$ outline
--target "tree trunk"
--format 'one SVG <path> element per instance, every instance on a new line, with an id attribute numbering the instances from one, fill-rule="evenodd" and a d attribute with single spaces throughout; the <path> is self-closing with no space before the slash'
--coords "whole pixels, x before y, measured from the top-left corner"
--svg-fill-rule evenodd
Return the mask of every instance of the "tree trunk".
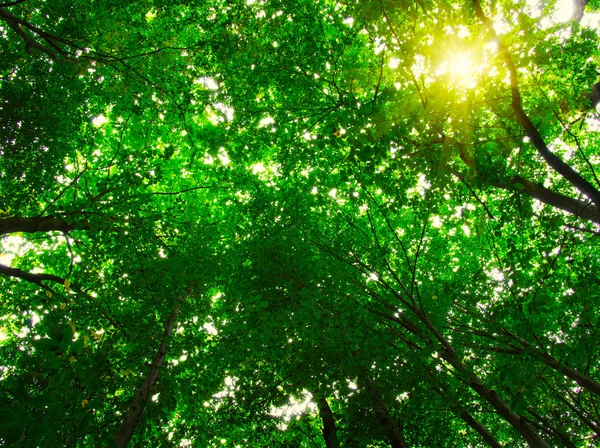
<path id="1" fill-rule="evenodd" d="M 459 412 L 460 417 L 473 429 L 479 434 L 490 447 L 495 448 L 502 448 L 502 446 L 486 428 L 470 414 L 467 411 L 463 410 Z"/>
<path id="2" fill-rule="evenodd" d="M 590 0 L 573 0 L 573 14 L 571 20 L 573 20 L 577 22 L 580 22 L 583 17 L 584 12 L 585 8 L 589 1 Z"/>
<path id="3" fill-rule="evenodd" d="M 380 424 L 384 429 L 388 439 L 392 448 L 408 448 L 409 446 L 400 430 L 391 417 L 388 409 L 385 405 L 373 381 L 369 378 L 367 378 L 369 391 L 373 399 L 376 417 Z"/>
<path id="4" fill-rule="evenodd" d="M 543 440 L 540 436 L 520 415 L 516 413 L 499 397 L 495 391 L 490 389 L 482 383 L 476 375 L 472 374 L 468 385 L 474 390 L 496 409 L 500 415 L 506 419 L 523 437 L 531 448 L 550 448 L 549 444 Z"/>
<path id="5" fill-rule="evenodd" d="M 340 446 L 339 441 L 337 437 L 337 429 L 332 411 L 325 397 L 319 396 L 317 403 L 319 411 L 320 416 L 323 422 L 323 426 L 322 431 L 324 440 L 327 448 L 339 448 Z"/>
<path id="6" fill-rule="evenodd" d="M 119 429 L 113 438 L 115 443 L 118 448 L 125 448 L 128 444 L 132 437 L 146 405 L 159 379 L 161 367 L 166 357 L 168 341 L 171 335 L 182 303 L 185 298 L 191 294 L 193 288 L 189 287 L 185 295 L 178 298 L 169 318 L 167 322 L 164 335 L 163 340 L 155 356 L 147 378 L 143 385 L 135 394 L 132 405 L 126 413 Z"/>

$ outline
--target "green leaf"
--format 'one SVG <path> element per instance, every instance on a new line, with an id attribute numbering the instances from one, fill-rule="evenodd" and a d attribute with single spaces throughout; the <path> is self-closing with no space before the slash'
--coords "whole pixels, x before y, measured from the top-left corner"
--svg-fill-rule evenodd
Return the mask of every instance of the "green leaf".
<path id="1" fill-rule="evenodd" d="M 64 371 L 60 371 L 52 376 L 49 381 L 49 387 L 52 388 L 56 388 L 62 384 L 64 382 L 65 378 L 65 373 Z"/>

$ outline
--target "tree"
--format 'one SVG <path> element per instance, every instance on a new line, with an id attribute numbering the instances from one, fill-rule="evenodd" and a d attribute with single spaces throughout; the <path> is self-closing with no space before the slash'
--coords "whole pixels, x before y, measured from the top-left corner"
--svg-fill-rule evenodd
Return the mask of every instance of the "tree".
<path id="1" fill-rule="evenodd" d="M 25 0 L 0 4 L 2 59 L 0 70 L 1 287 L 0 442 L 16 446 L 222 446 L 531 446 L 593 446 L 600 436 L 599 317 L 597 285 L 600 190 L 596 100 L 599 34 L 582 17 L 595 11 L 595 2 L 576 2 L 571 22 L 552 22 L 553 4 L 534 7 L 517 2 L 448 2 L 212 1 L 52 2 Z"/>

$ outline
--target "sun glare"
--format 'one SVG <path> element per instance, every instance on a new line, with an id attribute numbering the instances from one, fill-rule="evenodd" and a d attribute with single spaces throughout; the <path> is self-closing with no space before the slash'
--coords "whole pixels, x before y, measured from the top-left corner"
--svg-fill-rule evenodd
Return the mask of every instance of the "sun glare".
<path id="1" fill-rule="evenodd" d="M 93 126 L 97 127 L 101 127 L 104 124 L 108 122 L 108 119 L 103 115 L 98 115 L 92 119 L 92 122 Z"/>
<path id="2" fill-rule="evenodd" d="M 572 0 L 558 0 L 555 7 L 554 16 L 558 22 L 566 22 L 571 20 L 573 16 L 573 4 Z"/>
<path id="3" fill-rule="evenodd" d="M 449 58 L 442 62 L 438 67 L 435 73 L 438 76 L 446 75 L 468 88 L 473 88 L 476 84 L 476 79 L 475 74 L 479 69 L 473 61 L 469 53 L 466 52 L 457 53 L 451 54 Z"/>
<path id="4" fill-rule="evenodd" d="M 471 73 L 473 68 L 473 64 L 468 54 L 464 53 L 460 53 L 449 61 L 448 66 L 449 71 L 461 77 L 468 77 Z"/>

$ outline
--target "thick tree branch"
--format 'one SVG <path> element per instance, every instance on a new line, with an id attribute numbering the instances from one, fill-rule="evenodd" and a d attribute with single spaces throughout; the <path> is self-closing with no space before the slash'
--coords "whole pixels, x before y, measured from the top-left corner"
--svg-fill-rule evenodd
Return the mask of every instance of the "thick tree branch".
<path id="1" fill-rule="evenodd" d="M 373 399 L 375 414 L 378 421 L 383 428 L 389 441 L 391 448 L 408 448 L 409 446 L 402 432 L 393 419 L 388 408 L 383 401 L 382 397 L 381 397 L 373 380 L 369 377 L 367 377 L 367 383 L 369 392 Z"/>
<path id="2" fill-rule="evenodd" d="M 47 281 L 64 285 L 65 279 L 51 274 L 39 273 L 29 273 L 21 270 L 17 268 L 13 268 L 2 264 L 0 264 L 0 274 L 2 274 L 9 277 L 18 278 L 37 285 L 46 289 L 42 282 Z"/>
<path id="3" fill-rule="evenodd" d="M 550 151 L 539 132 L 527 115 L 523 109 L 517 74 L 517 70 L 508 49 L 504 43 L 498 36 L 490 19 L 484 13 L 478 0 L 473 0 L 476 15 L 485 26 L 490 34 L 497 43 L 500 55 L 509 72 L 511 89 L 512 103 L 512 109 L 518 122 L 524 130 L 540 156 L 544 159 L 549 166 L 564 177 L 577 189 L 592 200 L 596 205 L 600 207 L 600 192 L 589 182 L 557 156 Z"/>
<path id="4" fill-rule="evenodd" d="M 492 185 L 500 188 L 521 191 L 538 200 L 544 203 L 567 212 L 575 216 L 595 223 L 600 224 L 600 209 L 594 204 L 587 202 L 578 200 L 552 191 L 540 185 L 525 179 L 519 176 L 516 176 L 504 182 L 494 182 Z"/>
<path id="5" fill-rule="evenodd" d="M 600 224 L 600 209 L 594 204 L 588 202 L 575 199 L 552 191 L 540 185 L 518 176 L 501 181 L 493 181 L 489 185 L 507 190 L 518 191 L 522 192 L 544 203 L 567 212 L 575 216 L 595 223 Z M 474 195 L 474 192 L 465 181 L 463 174 L 455 170 L 451 170 L 452 174 L 462 181 Z M 490 215 L 488 210 L 488 216 Z"/>
<path id="6" fill-rule="evenodd" d="M 502 446 L 495 438 L 479 421 L 474 418 L 471 414 L 464 410 L 460 410 L 459 414 L 462 419 L 483 438 L 487 445 L 493 448 L 502 448 Z"/>
<path id="7" fill-rule="evenodd" d="M 34 49 L 47 54 L 51 59 L 55 60 L 56 56 L 51 50 L 35 41 L 32 37 L 28 35 L 26 31 L 22 27 L 21 29 L 20 20 L 18 18 L 6 11 L 0 8 L 0 18 L 14 31 L 22 38 L 26 45 L 25 51 L 31 54 L 35 54 Z"/>
<path id="8" fill-rule="evenodd" d="M 0 219 L 0 236 L 12 233 L 20 232 L 27 233 L 43 232 L 56 231 L 66 233 L 76 229 L 81 230 L 91 230 L 90 224 L 87 220 L 70 222 L 61 217 L 49 216 L 47 217 L 15 217 Z"/>

